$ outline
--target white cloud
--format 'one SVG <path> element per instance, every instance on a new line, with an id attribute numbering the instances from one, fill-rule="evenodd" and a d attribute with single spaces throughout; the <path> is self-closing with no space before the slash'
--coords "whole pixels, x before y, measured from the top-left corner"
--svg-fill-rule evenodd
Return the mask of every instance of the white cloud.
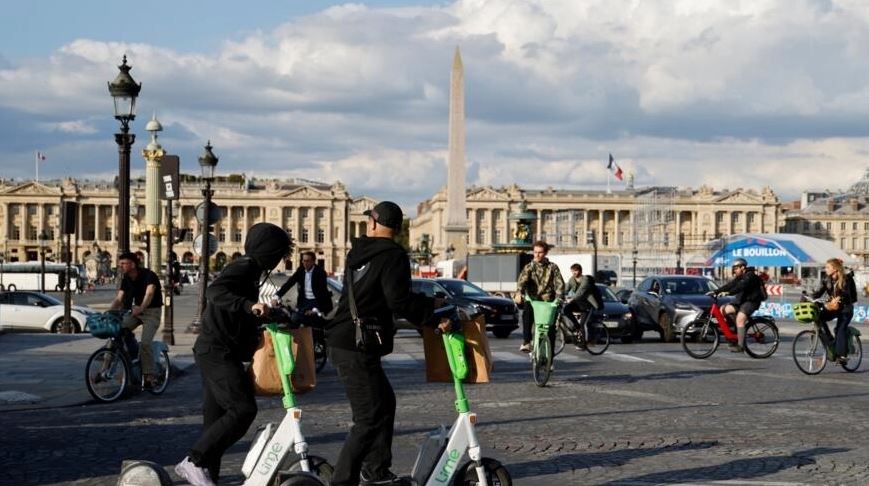
<path id="1" fill-rule="evenodd" d="M 606 184 L 605 155 L 612 151 L 624 169 L 636 172 L 637 184 L 772 186 L 789 197 L 822 181 L 824 186 L 843 187 L 862 174 L 869 148 L 869 88 L 869 6 L 855 0 L 805 0 L 630 2 L 555 0 L 460 0 L 444 6 L 380 9 L 352 3 L 288 21 L 273 30 L 232 36 L 214 52 L 179 52 L 171 47 L 80 39 L 59 48 L 48 58 L 18 64 L 0 63 L 0 119 L 12 131 L 0 144 L 0 165 L 18 170 L 12 161 L 36 147 L 45 147 L 45 127 L 58 133 L 57 146 L 82 146 L 70 154 L 85 174 L 104 173 L 112 163 L 111 134 L 117 129 L 105 83 L 115 77 L 121 56 L 127 53 L 134 77 L 143 84 L 139 113 L 157 112 L 166 130 L 160 137 L 166 147 L 192 169 L 205 141 L 210 138 L 221 159 L 219 170 L 343 180 L 354 194 L 375 193 L 408 201 L 428 198 L 444 182 L 449 72 L 454 47 L 461 46 L 466 72 L 469 159 L 473 164 L 471 183 L 600 188 Z M 137 120 L 133 127 L 144 139 L 144 122 Z"/>

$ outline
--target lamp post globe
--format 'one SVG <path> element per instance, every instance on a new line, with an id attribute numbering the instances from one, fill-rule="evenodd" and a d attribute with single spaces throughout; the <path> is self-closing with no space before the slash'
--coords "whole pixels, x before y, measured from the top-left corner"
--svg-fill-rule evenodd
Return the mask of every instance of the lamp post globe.
<path id="1" fill-rule="evenodd" d="M 219 159 L 212 151 L 212 146 L 209 140 L 204 148 L 204 152 L 198 159 L 201 170 L 201 180 L 203 184 L 202 193 L 204 198 L 202 210 L 200 264 L 199 299 L 195 319 L 188 328 L 188 332 L 199 333 L 201 328 L 201 318 L 204 313 L 206 304 L 206 290 L 209 279 L 210 238 L 211 228 L 210 211 L 213 192 L 210 185 L 214 179 L 214 172 Z"/>
<path id="2" fill-rule="evenodd" d="M 119 227 L 117 232 L 118 244 L 118 254 L 129 252 L 129 220 L 130 148 L 135 141 L 135 135 L 129 133 L 129 123 L 135 119 L 136 100 L 141 88 L 141 83 L 137 84 L 130 74 L 131 67 L 127 63 L 126 55 L 119 68 L 119 72 L 115 79 L 108 83 L 108 89 L 114 103 L 114 117 L 121 122 L 120 133 L 115 133 L 115 139 L 118 146 L 119 159 L 118 193 Z"/>

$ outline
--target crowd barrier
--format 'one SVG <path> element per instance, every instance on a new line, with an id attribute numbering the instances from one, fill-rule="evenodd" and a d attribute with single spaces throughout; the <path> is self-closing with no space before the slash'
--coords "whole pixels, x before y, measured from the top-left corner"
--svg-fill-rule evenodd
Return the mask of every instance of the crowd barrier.
<path id="1" fill-rule="evenodd" d="M 769 315 L 777 319 L 794 320 L 792 305 L 797 302 L 776 302 L 764 301 L 756 314 L 761 315 Z M 857 304 L 854 308 L 854 313 L 852 323 L 861 323 L 869 320 L 869 306 Z"/>

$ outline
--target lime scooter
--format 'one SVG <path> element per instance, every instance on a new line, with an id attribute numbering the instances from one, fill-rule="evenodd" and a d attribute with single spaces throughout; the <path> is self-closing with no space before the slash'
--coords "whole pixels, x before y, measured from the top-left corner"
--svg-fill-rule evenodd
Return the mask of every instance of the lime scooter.
<path id="1" fill-rule="evenodd" d="M 302 411 L 297 405 L 290 381 L 290 377 L 295 367 L 295 359 L 292 352 L 292 336 L 286 327 L 277 322 L 289 322 L 291 318 L 285 310 L 278 308 L 269 313 L 269 320 L 275 321 L 264 326 L 271 337 L 280 374 L 283 391 L 282 401 L 287 414 L 276 428 L 273 422 L 261 427 L 256 436 L 242 466 L 242 471 L 246 479 L 243 486 L 320 486 L 329 484 L 334 468 L 323 457 L 308 455 L 308 445 L 301 430 L 301 419 Z M 291 451 L 295 451 L 296 457 L 291 455 Z"/>
<path id="2" fill-rule="evenodd" d="M 447 433 L 443 425 L 438 429 L 428 434 L 415 461 L 411 475 L 412 482 L 418 486 L 456 485 L 505 486 L 513 485 L 508 470 L 496 460 L 481 456 L 481 448 L 476 435 L 474 426 L 477 420 L 476 414 L 471 412 L 463 387 L 463 380 L 467 377 L 469 369 L 465 354 L 465 340 L 460 328 L 459 311 L 453 306 L 445 306 L 434 312 L 437 318 L 450 318 L 452 325 L 452 331 L 445 333 L 435 332 L 441 336 L 453 379 L 456 396 L 455 406 L 458 416 Z"/>

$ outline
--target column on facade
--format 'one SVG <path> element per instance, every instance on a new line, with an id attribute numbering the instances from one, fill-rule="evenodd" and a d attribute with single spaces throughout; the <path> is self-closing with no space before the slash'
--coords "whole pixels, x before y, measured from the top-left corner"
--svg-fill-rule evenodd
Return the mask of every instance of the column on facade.
<path id="1" fill-rule="evenodd" d="M 246 205 L 242 207 L 242 223 L 241 227 L 242 237 L 242 242 L 245 242 L 247 238 L 247 231 L 249 226 L 248 221 L 249 223 L 249 214 L 248 209 L 250 208 Z"/>
<path id="2" fill-rule="evenodd" d="M 83 226 L 84 214 L 84 205 L 79 203 L 77 210 L 77 229 L 76 240 L 78 244 L 84 241 L 83 234 L 83 230 L 84 224 Z"/>
<path id="3" fill-rule="evenodd" d="M 582 224 L 581 226 L 582 230 L 580 235 L 578 239 L 578 246 L 583 246 L 587 245 L 587 237 L 589 229 L 589 225 L 590 211 L 586 209 L 583 214 Z"/>
<path id="4" fill-rule="evenodd" d="M 604 222 L 606 210 L 598 210 L 598 226 L 597 235 L 596 235 L 598 247 L 602 246 L 604 231 Z"/>
<path id="5" fill-rule="evenodd" d="M 676 238 L 677 246 L 680 236 L 679 236 L 682 232 L 682 211 L 675 211 L 675 233 L 674 237 Z"/>
<path id="6" fill-rule="evenodd" d="M 337 235 L 333 234 L 333 230 L 334 220 L 332 212 L 332 206 L 331 204 L 325 208 L 326 214 L 325 244 L 331 251 L 333 244 L 337 237 Z M 327 262 L 327 266 L 331 267 L 331 252 L 330 257 Z"/>
<path id="7" fill-rule="evenodd" d="M 94 204 L 94 241 L 102 241 L 100 230 L 101 219 L 100 210 L 100 204 Z"/>
<path id="8" fill-rule="evenodd" d="M 620 216 L 621 210 L 617 208 L 614 212 L 614 237 L 611 242 L 613 247 L 621 249 L 623 242 L 621 237 L 620 228 Z"/>
<path id="9" fill-rule="evenodd" d="M 10 220 L 11 222 L 10 205 L 7 203 L 3 203 L 3 213 L 5 216 L 2 222 L 3 240 L 8 241 L 10 234 Z"/>
<path id="10" fill-rule="evenodd" d="M 542 239 L 542 229 L 544 224 L 543 217 L 543 211 L 539 209 L 536 211 L 537 217 L 537 222 L 535 236 L 534 240 L 537 241 Z"/>
<path id="11" fill-rule="evenodd" d="M 485 227 L 487 232 L 487 237 L 485 243 L 490 247 L 493 245 L 494 241 L 495 226 L 494 221 L 493 209 L 487 207 L 484 214 Z"/>

